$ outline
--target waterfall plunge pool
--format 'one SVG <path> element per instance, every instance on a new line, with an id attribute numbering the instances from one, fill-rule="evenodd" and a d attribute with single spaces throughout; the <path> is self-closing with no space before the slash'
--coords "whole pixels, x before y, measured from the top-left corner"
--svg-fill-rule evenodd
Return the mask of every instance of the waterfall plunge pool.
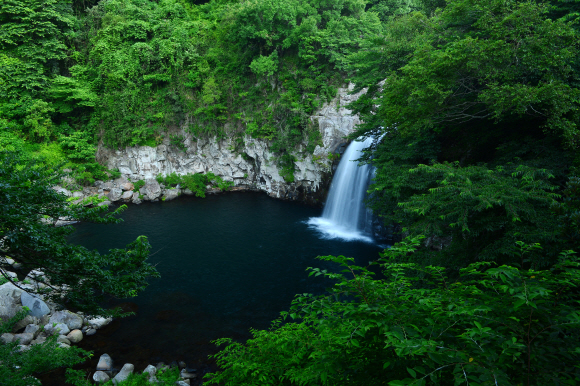
<path id="1" fill-rule="evenodd" d="M 218 351 L 210 341 L 222 337 L 244 340 L 250 337 L 249 328 L 264 329 L 283 311 L 288 309 L 295 294 L 304 293 L 321 294 L 332 283 L 321 278 L 308 277 L 307 266 L 339 271 L 334 264 L 315 259 L 320 255 L 341 255 L 354 257 L 357 264 L 363 265 L 378 258 L 379 246 L 366 242 L 323 238 L 307 224 L 307 220 L 321 215 L 321 210 L 299 203 L 277 200 L 260 193 L 233 192 L 205 198 L 183 197 L 170 202 L 148 203 L 138 206 L 132 205 L 121 215 L 125 222 L 115 225 L 79 223 L 69 241 L 103 253 L 112 248 L 123 247 L 140 235 L 147 235 L 152 246 L 150 261 L 161 273 L 161 279 L 152 279 L 148 288 L 134 299 L 111 301 L 109 306 L 121 304 L 124 309 L 135 311 L 137 315 L 114 321 L 111 325 L 84 339 L 79 346 L 94 351 L 95 356 L 82 367 L 92 372 L 100 355 L 107 352 L 119 366 L 129 361 L 140 372 L 148 363 L 184 361 L 190 366 L 213 367 L 206 357 Z"/>

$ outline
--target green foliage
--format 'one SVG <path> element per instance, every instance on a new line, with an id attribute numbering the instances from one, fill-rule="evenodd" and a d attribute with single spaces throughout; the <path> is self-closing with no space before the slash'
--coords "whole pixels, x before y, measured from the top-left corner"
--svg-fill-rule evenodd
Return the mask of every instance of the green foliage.
<path id="1" fill-rule="evenodd" d="M 145 184 L 145 182 L 144 180 L 140 180 L 134 183 L 134 190 L 138 192 Z"/>
<path id="2" fill-rule="evenodd" d="M 297 295 L 289 312 L 282 314 L 286 323 L 275 322 L 270 330 L 253 330 L 253 337 L 244 344 L 221 338 L 217 343 L 227 345 L 216 357 L 223 371 L 207 375 L 210 384 L 239 385 L 373 385 L 377 384 L 400 385 L 517 385 L 572 385 L 580 381 L 578 336 L 580 317 L 576 304 L 580 275 L 578 259 L 572 251 L 563 252 L 553 270 L 538 271 L 530 268 L 479 262 L 461 270 L 460 278 L 454 281 L 447 277 L 445 268 L 432 266 L 423 267 L 405 262 L 418 246 L 421 238 L 415 238 L 386 250 L 378 262 L 383 274 L 378 280 L 368 268 L 355 266 L 351 258 L 328 256 L 319 259 L 338 263 L 343 269 L 341 274 L 313 268 L 311 275 L 328 277 L 336 283 L 327 296 Z M 536 246 L 517 243 L 513 253 L 523 256 Z"/>
<path id="3" fill-rule="evenodd" d="M 290 183 L 294 182 L 294 178 L 295 164 L 296 158 L 290 154 L 286 154 L 280 158 L 278 162 L 279 167 L 280 167 L 279 171 L 280 175 L 284 178 L 285 182 Z"/>
<path id="4" fill-rule="evenodd" d="M 373 199 L 379 201 L 386 218 L 404 225 L 410 234 L 424 234 L 444 240 L 448 239 L 449 246 L 440 253 L 448 266 L 461 267 L 468 263 L 467 256 L 475 260 L 491 260 L 514 263 L 511 256 L 512 245 L 519 239 L 529 243 L 539 241 L 547 246 L 556 241 L 556 220 L 552 215 L 551 208 L 560 196 L 553 191 L 557 188 L 549 181 L 553 176 L 545 170 L 519 165 L 510 164 L 492 169 L 482 166 L 459 167 L 455 164 L 419 165 L 412 169 L 394 167 L 388 164 L 382 166 L 391 170 L 380 169 L 371 188 Z M 536 255 L 535 268 L 551 265 L 558 256 L 551 256 L 552 260 L 546 259 L 551 253 Z"/>
<path id="5" fill-rule="evenodd" d="M 383 89 L 381 103 L 376 112 L 384 128 L 397 128 L 404 136 L 419 135 L 428 130 L 438 132 L 457 133 L 465 122 L 476 126 L 478 121 L 497 122 L 501 120 L 525 119 L 561 136 L 568 146 L 576 146 L 578 111 L 579 89 L 570 86 L 570 82 L 578 77 L 573 68 L 577 55 L 577 36 L 575 30 L 562 20 L 553 21 L 547 18 L 548 5 L 529 1 L 511 2 L 456 0 L 449 2 L 443 11 L 430 19 L 419 16 L 404 20 L 414 33 L 408 42 L 401 44 L 379 43 L 377 50 L 387 48 L 386 53 L 377 54 L 385 60 L 405 48 L 411 52 L 400 67 L 388 74 L 382 73 L 382 79 L 388 78 Z M 368 125 L 356 134 L 365 134 Z"/>
<path id="6" fill-rule="evenodd" d="M 179 135 L 171 135 L 170 138 L 171 144 L 176 147 L 180 150 L 184 152 L 188 151 L 187 150 L 187 148 L 184 143 L 184 139 L 183 136 Z"/>
<path id="7" fill-rule="evenodd" d="M 74 162 L 94 162 L 95 157 L 96 147 L 89 143 L 90 138 L 86 132 L 73 132 L 70 136 L 62 138 L 60 143 L 61 147 L 69 159 Z"/>
<path id="8" fill-rule="evenodd" d="M 155 178 L 159 183 L 163 183 L 166 186 L 174 187 L 178 185 L 185 189 L 189 189 L 198 197 L 205 198 L 206 185 L 210 184 L 215 186 L 221 190 L 226 191 L 233 186 L 233 181 L 224 181 L 220 176 L 216 176 L 212 171 L 205 174 L 200 173 L 194 174 L 179 175 L 174 172 L 166 176 L 159 175 Z"/>
<path id="9" fill-rule="evenodd" d="M 109 212 L 106 207 L 86 207 L 82 205 L 68 205 L 65 196 L 52 189 L 60 180 L 62 176 L 58 171 L 36 161 L 23 160 L 19 153 L 0 151 L 0 211 L 3 217 L 0 227 L 0 236 L 3 240 L 2 256 L 9 256 L 22 264 L 22 274 L 26 275 L 31 269 L 41 269 L 45 274 L 45 280 L 51 284 L 44 291 L 47 299 L 71 309 L 78 309 L 93 314 L 111 314 L 99 305 L 106 294 L 121 298 L 132 297 L 145 288 L 149 277 L 158 277 L 157 271 L 146 262 L 150 246 L 145 236 L 140 236 L 125 249 L 114 249 L 103 255 L 80 246 L 72 245 L 66 241 L 67 236 L 75 230 L 71 226 L 57 227 L 40 222 L 45 216 L 54 219 L 67 218 L 100 223 L 118 223 L 122 221 L 116 217 L 125 207 Z M 57 288 L 66 284 L 69 288 L 64 293 Z"/>
<path id="10" fill-rule="evenodd" d="M 2 366 L 0 366 L 0 385 L 5 386 L 34 386 L 41 385 L 40 381 L 33 377 L 36 374 L 49 371 L 64 366 L 72 366 L 76 364 L 81 363 L 88 359 L 92 354 L 77 347 L 62 348 L 56 343 L 57 335 L 49 337 L 44 343 L 32 345 L 26 350 L 20 350 L 17 342 L 14 342 L 6 344 L 0 341 L 0 362 L 2 362 Z M 14 324 L 23 319 L 27 314 L 29 310 L 26 308 L 9 320 L 0 323 L 0 335 L 7 332 L 11 332 Z"/>

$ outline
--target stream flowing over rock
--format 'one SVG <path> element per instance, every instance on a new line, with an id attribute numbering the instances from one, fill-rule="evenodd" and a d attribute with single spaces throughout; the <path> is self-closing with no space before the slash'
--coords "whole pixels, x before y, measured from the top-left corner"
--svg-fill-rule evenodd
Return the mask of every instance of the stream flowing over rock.
<path id="1" fill-rule="evenodd" d="M 354 87 L 350 84 L 348 88 L 340 88 L 335 98 L 324 106 L 316 115 L 310 117 L 312 124 L 317 124 L 321 135 L 321 143 L 316 146 L 313 154 L 305 154 L 305 144 L 300 144 L 296 150 L 294 181 L 289 183 L 285 181 L 276 165 L 276 157 L 271 150 L 269 141 L 245 136 L 243 147 L 234 153 L 232 139 L 200 138 L 196 140 L 182 127 L 179 133 L 183 138 L 184 151 L 171 144 L 168 134 L 161 145 L 156 147 L 138 146 L 117 150 L 98 147 L 97 160 L 111 169 L 118 169 L 125 178 L 135 182 L 139 180 L 148 181 L 142 194 L 149 200 L 155 200 L 161 196 L 161 189 L 155 185 L 153 178 L 160 174 L 167 175 L 174 172 L 181 175 L 187 174 L 212 172 L 227 181 L 233 181 L 237 187 L 264 191 L 276 198 L 317 202 L 323 197 L 330 181 L 332 172 L 332 161 L 328 156 L 341 150 L 346 142 L 344 137 L 354 131 L 355 126 L 360 122 L 359 118 L 344 106 L 358 98 L 365 90 L 349 96 Z M 101 185 L 101 189 L 110 190 L 109 197 L 112 202 L 121 199 L 121 193 Z"/>

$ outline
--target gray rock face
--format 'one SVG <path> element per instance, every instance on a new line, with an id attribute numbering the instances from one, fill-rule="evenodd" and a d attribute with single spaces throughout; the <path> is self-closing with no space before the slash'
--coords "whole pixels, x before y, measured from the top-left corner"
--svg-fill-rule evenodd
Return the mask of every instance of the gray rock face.
<path id="1" fill-rule="evenodd" d="M 113 367 L 113 361 L 111 357 L 107 354 L 106 353 L 100 356 L 96 370 L 99 371 L 112 371 Z"/>
<path id="2" fill-rule="evenodd" d="M 51 316 L 49 320 L 49 324 L 56 323 L 65 323 L 69 330 L 79 329 L 82 327 L 83 321 L 82 317 L 67 310 L 62 311 L 57 311 Z"/>
<path id="3" fill-rule="evenodd" d="M 120 200 L 122 196 L 123 192 L 120 188 L 112 188 L 107 195 L 107 196 L 111 202 L 115 202 Z"/>
<path id="4" fill-rule="evenodd" d="M 32 295 L 22 291 L 21 297 L 21 301 L 22 305 L 28 307 L 30 310 L 29 315 L 39 318 L 49 313 L 50 309 L 46 303 L 36 295 Z"/>
<path id="5" fill-rule="evenodd" d="M 6 344 L 10 343 L 14 341 L 14 334 L 9 333 L 5 333 L 1 335 L 0 338 L 1 341 Z"/>
<path id="6" fill-rule="evenodd" d="M 137 205 L 142 203 L 141 199 L 139 198 L 140 194 L 141 193 L 135 192 L 132 197 L 132 203 L 137 204 Z"/>
<path id="7" fill-rule="evenodd" d="M 41 344 L 45 342 L 47 338 L 43 336 L 40 336 L 38 337 L 30 343 L 33 345 L 36 344 Z"/>
<path id="8" fill-rule="evenodd" d="M 130 191 L 134 190 L 134 184 L 129 182 L 127 182 L 120 185 L 120 186 L 123 191 Z"/>
<path id="9" fill-rule="evenodd" d="M 64 335 L 59 335 L 57 338 L 57 343 L 64 343 L 68 345 L 72 344 L 71 343 L 71 341 Z"/>
<path id="10" fill-rule="evenodd" d="M 83 334 L 82 334 L 81 330 L 77 329 L 73 330 L 67 335 L 67 337 L 72 343 L 76 343 L 80 342 L 83 338 Z"/>
<path id="11" fill-rule="evenodd" d="M 110 378 L 105 372 L 101 371 L 96 371 L 93 375 L 93 380 L 98 383 L 103 383 L 107 382 Z"/>
<path id="12" fill-rule="evenodd" d="M 0 318 L 3 322 L 15 316 L 22 308 L 20 298 L 23 291 L 19 289 L 13 284 L 8 282 L 0 286 Z"/>
<path id="13" fill-rule="evenodd" d="M 40 327 L 38 325 L 32 324 L 28 324 L 30 325 L 27 325 L 24 331 L 26 333 L 31 333 L 35 336 L 33 337 L 36 338 L 40 331 Z"/>
<path id="14" fill-rule="evenodd" d="M 70 191 L 62 187 L 58 186 L 52 188 L 59 193 L 63 194 L 67 197 L 71 197 L 72 195 Z"/>
<path id="15" fill-rule="evenodd" d="M 279 198 L 295 199 L 323 191 L 329 182 L 332 162 L 329 157 L 341 144 L 345 143 L 344 136 L 351 133 L 360 121 L 358 116 L 353 115 L 345 106 L 359 97 L 364 91 L 354 95 L 349 95 L 353 87 L 338 89 L 336 98 L 323 106 L 320 111 L 310 117 L 311 123 L 318 126 L 322 143 L 317 146 L 312 155 L 305 151 L 306 143 L 297 146 L 294 156 L 296 156 L 294 182 L 287 184 L 276 165 L 275 156 L 268 141 L 245 137 L 241 153 L 246 153 L 245 157 L 230 150 L 233 146 L 233 139 L 216 140 L 216 138 L 203 138 L 195 139 L 184 127 L 179 134 L 185 137 L 186 153 L 170 145 L 169 135 L 163 143 L 155 148 L 144 146 L 126 148 L 122 150 L 113 150 L 100 147 L 96 158 L 112 169 L 117 168 L 132 181 L 152 179 L 159 174 L 166 175 L 174 172 L 178 174 L 205 173 L 210 171 L 228 181 L 233 181 L 235 186 L 248 187 L 266 192 L 271 196 Z M 159 194 L 156 186 L 155 192 L 147 188 L 146 199 L 151 200 L 158 198 Z"/>
<path id="16" fill-rule="evenodd" d="M 127 379 L 128 378 L 131 373 L 132 375 L 135 366 L 129 363 L 126 363 L 122 368 L 120 372 L 112 379 L 113 384 L 117 385 L 118 383 L 123 381 Z"/>
<path id="17" fill-rule="evenodd" d="M 38 323 L 38 319 L 30 315 L 28 315 L 16 323 L 13 327 L 13 332 L 19 331 L 20 330 L 30 324 L 36 324 Z"/>
<path id="18" fill-rule="evenodd" d="M 165 189 L 165 194 L 163 196 L 163 201 L 169 201 L 174 199 L 178 197 L 179 195 L 179 189 L 167 189 L 166 191 Z"/>
<path id="19" fill-rule="evenodd" d="M 157 198 L 161 195 L 161 188 L 158 182 L 153 178 L 146 179 L 146 183 L 144 187 L 145 193 L 147 196 L 149 200 L 153 200 Z"/>
<path id="20" fill-rule="evenodd" d="M 19 334 L 15 334 L 14 337 L 14 341 L 19 341 L 20 344 L 26 345 L 30 344 L 33 339 L 34 339 L 34 335 L 31 333 L 23 333 Z"/>
<path id="21" fill-rule="evenodd" d="M 45 332 L 50 335 L 61 334 L 59 335 L 64 335 L 69 334 L 70 330 L 66 324 L 62 323 L 48 323 L 45 327 Z"/>
<path id="22" fill-rule="evenodd" d="M 131 191 L 124 191 L 121 197 L 122 200 L 126 201 L 131 200 L 133 196 L 133 192 Z"/>

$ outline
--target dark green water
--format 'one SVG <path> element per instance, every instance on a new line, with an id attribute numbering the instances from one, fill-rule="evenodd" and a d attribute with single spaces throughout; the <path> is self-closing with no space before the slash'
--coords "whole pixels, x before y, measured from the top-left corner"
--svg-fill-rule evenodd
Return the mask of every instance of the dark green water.
<path id="1" fill-rule="evenodd" d="M 112 303 L 124 303 L 126 309 L 136 311 L 138 315 L 117 321 L 82 342 L 84 347 L 94 350 L 96 357 L 107 351 L 117 363 L 132 362 L 138 370 L 148 362 L 182 360 L 195 365 L 203 362 L 207 355 L 217 351 L 210 341 L 220 337 L 230 337 L 241 340 L 249 338 L 249 328 L 265 329 L 284 310 L 288 309 L 295 293 L 322 293 L 330 283 L 319 278 L 309 278 L 306 268 L 312 266 L 336 269 L 331 264 L 316 260 L 316 256 L 333 254 L 354 257 L 359 265 L 377 258 L 380 248 L 373 244 L 323 239 L 305 223 L 309 218 L 319 216 L 323 210 L 301 204 L 281 201 L 256 193 L 228 193 L 203 199 L 184 197 L 165 203 L 149 203 L 138 206 L 132 205 L 122 216 L 124 223 L 115 225 L 79 224 L 76 231 L 71 237 L 71 241 L 102 252 L 124 246 L 140 235 L 147 235 L 153 248 L 150 262 L 156 266 L 163 278 L 151 280 L 148 289 L 136 298 Z"/>

